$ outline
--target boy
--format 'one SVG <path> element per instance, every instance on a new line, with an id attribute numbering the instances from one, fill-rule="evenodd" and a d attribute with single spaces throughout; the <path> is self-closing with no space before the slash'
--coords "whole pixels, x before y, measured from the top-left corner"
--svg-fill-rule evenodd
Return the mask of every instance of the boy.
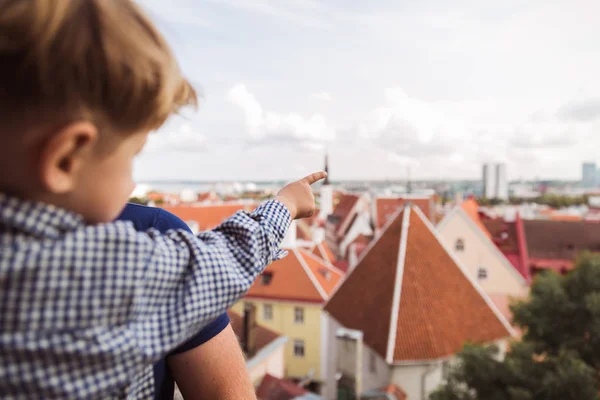
<path id="1" fill-rule="evenodd" d="M 315 201 L 309 186 L 326 176 L 320 172 L 283 188 L 275 200 L 263 204 L 252 214 L 238 213 L 216 229 L 196 237 L 182 230 L 137 232 L 131 223 L 111 222 L 119 214 L 133 188 L 131 173 L 134 156 L 143 149 L 147 136 L 182 106 L 196 103 L 196 93 L 184 79 L 164 39 L 135 4 L 127 0 L 0 0 L 0 394 L 2 398 L 148 398 L 153 396 L 152 364 L 190 337 L 239 299 L 266 265 L 283 254 L 277 249 L 291 220 L 313 214 Z"/>

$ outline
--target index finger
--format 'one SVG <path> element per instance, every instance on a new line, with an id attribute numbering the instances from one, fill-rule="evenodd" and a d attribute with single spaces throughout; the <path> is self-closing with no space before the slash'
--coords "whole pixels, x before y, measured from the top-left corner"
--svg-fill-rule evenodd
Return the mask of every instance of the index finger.
<path id="1" fill-rule="evenodd" d="M 315 173 L 309 175 L 303 179 L 302 180 L 310 185 L 327 177 L 327 173 L 323 171 Z"/>

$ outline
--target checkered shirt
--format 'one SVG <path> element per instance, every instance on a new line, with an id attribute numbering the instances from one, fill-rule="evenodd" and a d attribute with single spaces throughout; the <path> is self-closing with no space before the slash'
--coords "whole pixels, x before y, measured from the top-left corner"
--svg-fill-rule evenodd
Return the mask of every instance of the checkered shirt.
<path id="1" fill-rule="evenodd" d="M 48 205 L 24 201 L 0 194 L 0 398 L 5 399 L 76 398 L 80 399 L 111 398 L 151 398 L 154 393 L 152 364 L 192 336 L 226 310 L 247 292 L 254 280 L 269 263 L 284 256 L 279 246 L 290 223 L 290 212 L 278 201 L 267 202 L 251 213 L 239 212 L 214 230 L 194 236 L 182 230 L 172 230 L 163 235 L 153 229 L 145 233 L 137 232 L 129 221 L 87 226 L 79 215 Z"/>

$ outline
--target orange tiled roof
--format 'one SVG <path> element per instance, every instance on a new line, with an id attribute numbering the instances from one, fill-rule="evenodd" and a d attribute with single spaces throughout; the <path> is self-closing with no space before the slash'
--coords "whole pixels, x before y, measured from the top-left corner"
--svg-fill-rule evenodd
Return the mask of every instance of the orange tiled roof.
<path id="1" fill-rule="evenodd" d="M 238 204 L 202 205 L 197 206 L 189 205 L 168 206 L 162 207 L 167 211 L 171 212 L 187 223 L 189 221 L 195 221 L 198 223 L 200 231 L 213 229 L 224 221 L 224 220 L 241 210 L 250 211 L 255 207 L 244 204 Z"/>
<path id="2" fill-rule="evenodd" d="M 462 209 L 467 215 L 482 231 L 486 236 L 491 239 L 492 237 L 491 233 L 490 233 L 481 220 L 479 213 L 479 209 L 480 207 L 477 201 L 473 198 L 470 198 L 462 202 L 461 207 Z"/>
<path id="3" fill-rule="evenodd" d="M 391 218 L 393 218 L 396 213 L 409 202 L 414 205 L 420 208 L 427 218 L 431 219 L 432 212 L 431 205 L 432 201 L 430 197 L 420 198 L 400 198 L 379 198 L 375 200 L 376 212 L 376 225 L 377 229 L 382 229 Z"/>
<path id="4" fill-rule="evenodd" d="M 255 353 L 259 351 L 268 345 L 280 336 L 279 334 L 265 327 L 257 324 L 254 328 L 254 332 L 256 340 L 255 344 L 256 346 Z M 227 312 L 230 319 L 231 325 L 234 332 L 240 342 L 244 339 L 244 331 L 245 330 L 243 317 L 237 313 L 231 310 Z"/>
<path id="5" fill-rule="evenodd" d="M 271 274 L 271 281 L 267 284 L 263 283 L 262 277 L 258 278 L 248 292 L 247 297 L 262 298 L 293 301 L 320 302 L 325 302 L 343 275 L 338 269 L 327 264 L 307 251 L 300 249 L 289 249 L 289 255 L 283 259 L 275 262 L 268 266 L 264 273 Z"/>
<path id="6" fill-rule="evenodd" d="M 425 222 L 423 214 L 414 207 L 407 207 L 398 214 L 328 302 L 325 308 L 339 323 L 348 328 L 363 331 L 365 343 L 387 359 L 388 343 L 391 347 L 391 358 L 392 362 L 427 360 L 445 357 L 460 351 L 465 342 L 485 343 L 510 336 L 510 326 L 486 295 L 474 286 L 467 273 L 458 266 L 436 236 L 434 229 Z M 395 300 L 394 293 L 396 279 L 399 283 L 399 291 Z M 405 250 L 404 261 L 400 255 L 400 246 Z M 392 313 L 396 322 L 390 330 Z"/>

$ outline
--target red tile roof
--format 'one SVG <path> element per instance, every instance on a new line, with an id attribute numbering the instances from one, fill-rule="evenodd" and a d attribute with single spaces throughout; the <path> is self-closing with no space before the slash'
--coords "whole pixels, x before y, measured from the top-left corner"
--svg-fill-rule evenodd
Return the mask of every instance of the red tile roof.
<path id="1" fill-rule="evenodd" d="M 255 281 L 246 297 L 297 301 L 314 302 L 321 303 L 327 300 L 336 285 L 343 278 L 343 273 L 310 253 L 302 249 L 289 249 L 289 255 L 283 259 L 275 262 L 268 266 L 263 274 L 272 274 L 269 284 L 264 284 L 262 276 Z"/>
<path id="2" fill-rule="evenodd" d="M 275 340 L 281 335 L 265 327 L 257 324 L 254 328 L 254 334 L 256 339 L 255 343 L 256 347 L 255 352 L 257 352 L 268 345 Z M 229 309 L 228 313 L 233 331 L 242 345 L 243 345 L 244 331 L 245 330 L 243 317 L 235 312 L 230 310 Z"/>
<path id="3" fill-rule="evenodd" d="M 258 400 L 291 400 L 299 396 L 309 393 L 307 390 L 290 381 L 274 377 L 270 374 L 266 374 L 258 387 L 256 392 Z"/>
<path id="4" fill-rule="evenodd" d="M 351 215 L 353 210 L 360 198 L 360 196 L 353 194 L 343 194 L 340 198 L 338 203 L 334 209 L 332 215 L 333 218 L 336 222 L 336 226 L 342 226 Z"/>
<path id="5" fill-rule="evenodd" d="M 427 218 L 431 219 L 433 214 L 432 205 L 432 199 L 429 197 L 420 198 L 406 197 L 408 198 L 401 197 L 396 198 L 379 198 L 375 200 L 376 216 L 376 229 L 383 229 L 387 222 L 397 214 L 398 210 L 404 207 L 408 202 L 420 208 Z"/>
<path id="6" fill-rule="evenodd" d="M 345 260 L 337 260 L 337 261 L 333 263 L 336 268 L 345 273 L 348 271 L 349 267 L 349 262 Z"/>
<path id="7" fill-rule="evenodd" d="M 466 342 L 485 343 L 510 336 L 510 326 L 486 295 L 470 279 L 468 273 L 461 268 L 443 246 L 424 216 L 414 207 L 406 207 L 389 225 L 331 298 L 324 309 L 346 328 L 362 330 L 365 343 L 387 359 L 388 345 L 391 346 L 391 360 L 395 362 L 437 359 L 457 353 Z M 394 298 L 397 278 L 399 283 L 398 297 Z M 405 251 L 404 261 L 400 253 L 401 245 Z M 393 316 L 395 325 L 389 329 Z"/>
<path id="8" fill-rule="evenodd" d="M 389 385 L 381 389 L 381 392 L 385 393 L 390 394 L 395 397 L 396 400 L 407 400 L 407 396 L 405 392 L 399 386 L 392 384 Z"/>
<path id="9" fill-rule="evenodd" d="M 162 207 L 167 211 L 173 213 L 185 222 L 196 221 L 199 225 L 199 230 L 209 230 L 214 228 L 220 224 L 226 219 L 241 210 L 250 211 L 256 207 L 245 204 L 237 204 L 206 205 L 192 206 L 188 205 L 168 206 Z"/>
<path id="10" fill-rule="evenodd" d="M 529 262 L 533 268 L 542 269 L 555 269 L 563 266 L 566 260 L 574 261 L 578 253 L 584 250 L 595 252 L 600 252 L 600 225 L 596 223 L 543 220 L 522 220 L 524 241 Z M 522 252 L 519 248 L 519 233 L 518 224 L 513 222 L 508 223 L 501 220 L 488 220 L 483 223 L 492 234 L 495 243 L 511 262 L 521 262 L 518 258 Z M 549 260 L 557 260 L 553 265 Z"/>

